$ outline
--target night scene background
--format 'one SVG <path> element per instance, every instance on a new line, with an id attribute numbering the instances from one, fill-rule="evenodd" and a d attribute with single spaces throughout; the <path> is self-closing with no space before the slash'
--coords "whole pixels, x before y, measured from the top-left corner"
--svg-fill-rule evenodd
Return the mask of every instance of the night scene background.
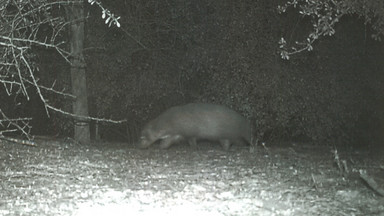
<path id="1" fill-rule="evenodd" d="M 384 171 L 384 2 L 377 0 L 341 1 L 319 0 L 312 1 L 262 0 L 221 1 L 215 0 L 170 0 L 65 1 L 0 1 L 0 183 L 0 215 L 111 215 L 154 215 L 384 215 Z M 159 148 L 160 139 L 145 149 L 138 147 L 145 125 L 170 108 L 190 103 L 206 103 L 223 105 L 235 111 L 249 122 L 252 141 L 246 145 L 236 145 L 224 149 L 214 140 L 203 140 L 194 145 L 188 139 L 177 142 L 168 149 Z M 210 126 L 196 123 L 200 117 L 213 120 L 221 133 L 243 129 L 198 111 L 190 120 L 177 117 L 183 125 L 196 124 L 210 133 Z M 162 126 L 177 130 L 164 116 Z"/>

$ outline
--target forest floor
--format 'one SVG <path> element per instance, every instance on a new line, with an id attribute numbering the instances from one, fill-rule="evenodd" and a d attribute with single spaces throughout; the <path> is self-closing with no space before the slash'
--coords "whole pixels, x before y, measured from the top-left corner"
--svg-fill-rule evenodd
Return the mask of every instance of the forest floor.
<path id="1" fill-rule="evenodd" d="M 110 215 L 154 215 L 158 216 L 169 215 L 211 215 L 215 216 L 244 215 L 349 215 L 384 215 L 384 198 L 379 194 L 384 184 L 384 156 L 379 153 L 371 154 L 362 151 L 335 149 L 296 143 L 265 146 L 258 146 L 252 154 L 248 147 L 233 146 L 229 151 L 223 151 L 219 145 L 204 143 L 194 146 L 176 145 L 166 150 L 155 147 L 143 150 L 126 144 L 112 143 L 96 143 L 92 145 L 79 145 L 68 141 L 58 140 L 38 140 L 35 147 L 0 140 L 0 215 L 71 215 L 80 216 L 91 215 L 95 216 Z"/>

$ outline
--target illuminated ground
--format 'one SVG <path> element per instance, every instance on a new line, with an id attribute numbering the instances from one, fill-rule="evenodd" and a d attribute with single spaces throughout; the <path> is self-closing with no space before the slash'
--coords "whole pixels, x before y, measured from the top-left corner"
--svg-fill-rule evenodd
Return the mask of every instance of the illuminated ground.
<path id="1" fill-rule="evenodd" d="M 90 146 L 82 146 L 62 141 L 37 141 L 37 148 L 8 142 L 0 141 L 0 215 L 76 215 L 80 216 L 91 215 L 191 215 L 195 216 L 202 215 L 330 215 L 384 215 L 384 200 L 362 180 L 358 173 L 360 169 L 366 170 L 380 184 L 384 177 L 384 157 L 378 154 L 371 156 L 353 151 L 341 150 L 336 154 L 326 147 L 311 147 L 307 145 L 290 143 L 274 147 L 267 144 L 267 148 L 260 146 L 252 154 L 247 147 L 234 147 L 228 152 L 222 151 L 219 145 L 201 143 L 199 148 L 181 145 L 165 150 L 154 148 L 143 150 L 121 144 L 101 143 Z M 344 165 L 338 167 L 337 162 Z"/>

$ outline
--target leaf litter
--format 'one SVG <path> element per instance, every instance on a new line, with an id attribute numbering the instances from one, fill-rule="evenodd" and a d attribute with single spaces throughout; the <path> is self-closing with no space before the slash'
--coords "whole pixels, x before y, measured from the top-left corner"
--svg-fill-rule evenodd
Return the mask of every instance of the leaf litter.
<path id="1" fill-rule="evenodd" d="M 382 197 L 359 177 L 359 170 L 363 169 L 371 173 L 379 173 L 384 172 L 381 168 L 384 164 L 384 157 L 372 157 L 369 153 L 349 150 L 340 151 L 338 158 L 342 158 L 351 170 L 347 173 L 341 172 L 333 153 L 329 148 L 300 143 L 294 143 L 275 145 L 265 148 L 259 147 L 252 154 L 247 147 L 234 146 L 228 151 L 224 151 L 219 146 L 201 143 L 197 148 L 180 144 L 166 150 L 155 148 L 141 149 L 121 143 L 95 143 L 91 145 L 67 144 L 63 140 L 37 142 L 35 147 L 14 144 L 0 140 L 0 215 L 74 215 L 78 216 L 93 215 L 210 215 L 216 216 L 249 215 L 384 215 L 384 202 Z M 381 187 L 381 175 L 372 174 Z"/>

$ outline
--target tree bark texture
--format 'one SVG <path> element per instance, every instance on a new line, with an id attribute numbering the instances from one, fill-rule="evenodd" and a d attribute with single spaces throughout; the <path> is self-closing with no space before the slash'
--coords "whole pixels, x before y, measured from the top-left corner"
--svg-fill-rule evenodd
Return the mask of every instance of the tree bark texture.
<path id="1" fill-rule="evenodd" d="M 77 116 L 88 116 L 89 114 L 88 110 L 87 91 L 86 79 L 85 66 L 85 62 L 83 54 L 84 32 L 84 18 L 83 1 L 78 1 L 77 3 L 72 5 L 68 6 L 68 19 L 70 22 L 70 50 L 72 58 L 71 59 L 71 76 L 72 94 L 77 97 L 73 102 L 73 113 Z M 81 118 L 75 118 L 74 135 L 74 139 L 82 143 L 90 143 L 90 133 L 89 122 Z"/>

